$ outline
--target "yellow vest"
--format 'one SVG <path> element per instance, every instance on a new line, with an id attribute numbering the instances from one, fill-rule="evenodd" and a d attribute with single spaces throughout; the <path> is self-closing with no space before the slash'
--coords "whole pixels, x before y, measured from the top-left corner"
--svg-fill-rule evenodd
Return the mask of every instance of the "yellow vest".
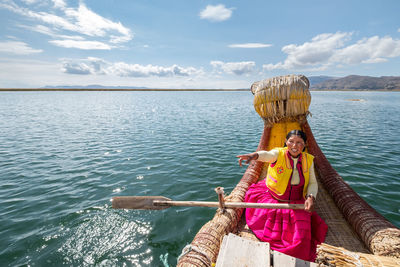
<path id="1" fill-rule="evenodd" d="M 287 154 L 288 147 L 278 148 L 279 152 L 277 160 L 274 164 L 270 163 L 268 170 L 266 182 L 268 188 L 276 194 L 279 195 L 283 195 L 285 192 L 292 174 L 292 169 L 289 158 Z M 314 158 L 312 155 L 302 151 L 302 166 L 303 174 L 305 181 L 303 192 L 303 197 L 305 198 L 307 191 L 309 181 L 310 173 L 310 169 Z"/>

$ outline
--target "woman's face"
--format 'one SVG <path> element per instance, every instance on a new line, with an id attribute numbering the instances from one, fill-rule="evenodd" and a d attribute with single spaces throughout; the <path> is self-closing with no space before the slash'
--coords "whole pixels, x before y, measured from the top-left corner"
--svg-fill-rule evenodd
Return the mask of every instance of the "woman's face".
<path id="1" fill-rule="evenodd" d="M 300 154 L 303 150 L 305 146 L 304 140 L 300 137 L 295 135 L 292 135 L 287 141 L 286 139 L 286 144 L 288 148 L 288 150 L 292 157 L 296 157 L 300 155 Z"/>

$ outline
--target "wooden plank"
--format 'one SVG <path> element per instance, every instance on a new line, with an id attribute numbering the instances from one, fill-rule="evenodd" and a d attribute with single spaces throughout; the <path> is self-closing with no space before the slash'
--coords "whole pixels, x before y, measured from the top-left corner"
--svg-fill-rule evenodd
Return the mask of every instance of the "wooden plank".
<path id="1" fill-rule="evenodd" d="M 225 256 L 226 246 L 227 248 L 228 235 L 225 235 L 221 244 L 219 252 L 217 259 L 216 266 L 218 266 L 218 261 L 221 261 L 220 265 L 222 263 L 224 255 L 223 257 L 224 254 Z"/>
<path id="2" fill-rule="evenodd" d="M 243 238 L 231 233 L 227 236 L 225 236 L 221 246 L 220 252 L 216 263 L 216 267 L 243 267 L 247 266 L 250 267 L 256 266 L 263 267 L 270 267 L 270 252 L 269 243 L 263 242 L 259 242 Z"/>
<path id="3" fill-rule="evenodd" d="M 279 267 L 283 266 L 288 267 L 315 267 L 319 266 L 317 264 L 312 262 L 306 261 L 281 253 L 277 251 L 273 251 L 273 266 L 275 267 Z"/>

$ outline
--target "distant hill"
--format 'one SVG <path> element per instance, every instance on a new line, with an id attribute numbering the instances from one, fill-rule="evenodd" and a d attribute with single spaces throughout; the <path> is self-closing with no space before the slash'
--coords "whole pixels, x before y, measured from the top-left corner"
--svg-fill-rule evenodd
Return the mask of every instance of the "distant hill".
<path id="1" fill-rule="evenodd" d="M 344 77 L 322 76 L 312 76 L 308 77 L 310 84 L 310 90 L 365 90 L 388 91 L 400 91 L 400 76 L 387 76 L 377 77 L 365 76 L 352 75 Z M 97 90 L 147 90 L 191 90 L 195 91 L 203 89 L 153 89 L 146 87 L 124 86 L 114 86 L 92 85 L 85 86 L 46 86 L 38 89 L 50 90 L 48 89 L 66 89 Z M 224 90 L 222 89 L 204 89 L 209 90 Z M 249 90 L 247 89 L 235 89 L 238 90 Z"/>
<path id="2" fill-rule="evenodd" d="M 400 91 L 400 76 L 387 76 L 377 77 L 365 76 L 351 75 L 342 78 L 338 78 L 328 79 L 319 83 L 314 84 L 310 86 L 310 89 L 315 90 L 376 90 L 380 91 L 387 90 L 391 90 Z"/>
<path id="3" fill-rule="evenodd" d="M 325 76 L 309 76 L 311 77 L 306 77 L 309 79 L 310 83 L 310 87 L 312 87 L 317 84 L 319 84 L 323 82 L 329 80 L 336 79 L 339 77 Z"/>

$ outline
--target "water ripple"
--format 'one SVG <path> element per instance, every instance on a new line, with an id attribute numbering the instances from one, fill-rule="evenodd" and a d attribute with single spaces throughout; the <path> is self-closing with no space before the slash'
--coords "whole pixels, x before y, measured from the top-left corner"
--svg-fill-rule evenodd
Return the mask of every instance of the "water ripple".
<path id="1" fill-rule="evenodd" d="M 252 151 L 257 147 L 264 124 L 252 107 L 252 95 L 247 92 L 78 92 L 27 93 L 2 93 L 0 100 L 0 200 L 0 257 L 5 260 L 5 266 L 35 265 L 40 266 L 60 265 L 79 266 L 107 265 L 149 266 L 160 265 L 159 258 L 167 253 L 169 265 L 176 265 L 176 258 L 202 225 L 213 216 L 215 209 L 178 207 L 159 211 L 117 211 L 110 208 L 110 198 L 120 195 L 162 195 L 175 200 L 192 200 L 217 201 L 214 187 L 223 186 L 228 194 L 240 179 L 245 169 L 237 166 L 236 155 Z M 333 166 L 352 188 L 371 205 L 397 226 L 400 226 L 399 198 L 400 184 L 400 153 L 395 146 L 398 142 L 400 93 L 344 92 L 312 92 L 313 99 L 310 110 L 314 115 L 309 120 L 317 142 Z M 346 101 L 353 98 L 365 99 L 361 102 Z"/>

